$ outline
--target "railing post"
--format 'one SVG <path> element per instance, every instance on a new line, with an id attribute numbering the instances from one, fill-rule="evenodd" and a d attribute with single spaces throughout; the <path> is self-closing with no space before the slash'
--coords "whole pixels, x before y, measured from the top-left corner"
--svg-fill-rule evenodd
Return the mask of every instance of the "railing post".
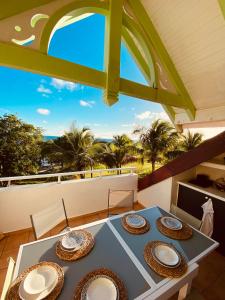
<path id="1" fill-rule="evenodd" d="M 8 186 L 9 188 L 11 184 L 11 180 L 8 180 L 7 188 Z"/>
<path id="2" fill-rule="evenodd" d="M 61 175 L 59 175 L 58 178 L 58 183 L 61 183 Z"/>

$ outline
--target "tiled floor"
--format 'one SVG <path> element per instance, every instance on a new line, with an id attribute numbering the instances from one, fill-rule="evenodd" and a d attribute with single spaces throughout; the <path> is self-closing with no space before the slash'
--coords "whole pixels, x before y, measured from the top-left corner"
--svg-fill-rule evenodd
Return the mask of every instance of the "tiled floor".
<path id="1" fill-rule="evenodd" d="M 225 300 L 225 257 L 224 257 L 215 251 L 204 259 L 200 264 L 199 273 L 197 277 L 193 282 L 193 285 L 191 293 L 188 298 L 188 300 Z M 26 230 L 28 231 L 19 232 L 12 234 L 0 241 L 0 295 L 2 288 L 7 268 L 7 258 L 10 256 L 16 260 L 17 255 L 18 251 L 20 245 L 34 240 L 33 234 L 31 230 Z M 107 216 L 106 212 L 100 212 L 90 216 L 86 216 L 74 219 L 70 222 L 70 226 L 73 227 L 88 223 L 105 218 Z M 47 235 L 53 235 L 59 232 L 60 228 L 56 228 Z M 144 208 L 140 205 L 138 203 L 135 207 L 136 210 Z M 173 300 L 177 299 L 177 295 L 176 295 L 170 299 Z"/>

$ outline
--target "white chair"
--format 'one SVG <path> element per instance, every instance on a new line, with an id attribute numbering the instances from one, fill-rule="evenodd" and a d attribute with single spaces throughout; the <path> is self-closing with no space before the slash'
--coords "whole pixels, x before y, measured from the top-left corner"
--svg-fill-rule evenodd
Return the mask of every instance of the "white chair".
<path id="1" fill-rule="evenodd" d="M 9 257 L 8 260 L 8 266 L 6 275 L 3 287 L 1 296 L 0 300 L 4 300 L 6 299 L 6 295 L 12 281 L 13 277 L 13 275 L 15 267 L 15 260 L 14 262 L 13 258 Z"/>
<path id="2" fill-rule="evenodd" d="M 57 225 L 64 221 L 66 226 L 62 229 L 69 227 L 67 215 L 65 207 L 64 200 L 63 199 L 58 201 L 57 201 L 52 205 L 45 209 L 35 214 L 31 215 L 30 216 L 32 226 L 34 234 L 36 240 L 38 239 L 52 229 Z"/>
<path id="3" fill-rule="evenodd" d="M 171 213 L 173 214 L 183 221 L 189 224 L 195 228 L 199 230 L 201 225 L 201 220 L 198 219 L 186 212 L 180 208 L 174 205 L 172 205 L 171 208 Z"/>
<path id="4" fill-rule="evenodd" d="M 112 215 L 116 215 L 124 212 L 129 211 L 134 209 L 134 190 L 113 190 L 109 189 L 108 194 L 108 216 Z"/>

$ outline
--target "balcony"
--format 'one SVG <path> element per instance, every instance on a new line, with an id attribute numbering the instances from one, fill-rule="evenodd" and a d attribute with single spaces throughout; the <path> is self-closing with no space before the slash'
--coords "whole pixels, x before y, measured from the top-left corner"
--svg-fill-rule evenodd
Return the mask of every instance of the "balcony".
<path id="1" fill-rule="evenodd" d="M 95 170 L 91 172 L 97 177 L 91 178 L 62 181 L 63 176 L 67 175 L 74 176 L 74 174 L 56 174 L 50 175 L 56 178 L 55 182 L 15 185 L 13 181 L 35 179 L 28 176 L 25 178 L 6 178 L 0 180 L 9 182 L 7 186 L 0 189 L 0 212 L 1 226 L 0 231 L 5 232 L 5 238 L 0 241 L 0 290 L 2 287 L 7 269 L 7 258 L 12 257 L 16 259 L 20 245 L 34 241 L 34 236 L 30 226 L 29 214 L 36 212 L 49 205 L 56 199 L 63 197 L 65 202 L 68 213 L 70 227 L 75 227 L 104 219 L 107 217 L 107 203 L 108 189 L 131 189 L 135 190 L 135 204 L 134 209 L 137 211 L 144 208 L 144 204 L 148 206 L 154 205 L 158 205 L 169 211 L 171 197 L 163 197 L 172 186 L 168 180 L 158 183 L 156 188 L 150 187 L 138 193 L 137 188 L 138 180 L 133 168 L 128 169 L 114 170 L 108 170 L 108 176 L 102 176 L 105 170 Z M 204 299 L 208 300 L 215 299 L 222 300 L 225 292 L 224 287 L 222 283 L 225 278 L 225 258 L 215 250 L 200 262 L 199 275 L 193 280 L 192 290 L 188 299 Z M 43 238 L 49 237 L 59 233 L 63 226 L 59 225 L 47 233 Z M 86 177 L 90 177 L 89 171 L 80 173 L 85 173 Z M 158 197 L 156 190 L 162 196 L 157 202 Z M 177 294 L 170 299 L 177 299 Z M 119 170 L 121 174 L 117 175 Z"/>

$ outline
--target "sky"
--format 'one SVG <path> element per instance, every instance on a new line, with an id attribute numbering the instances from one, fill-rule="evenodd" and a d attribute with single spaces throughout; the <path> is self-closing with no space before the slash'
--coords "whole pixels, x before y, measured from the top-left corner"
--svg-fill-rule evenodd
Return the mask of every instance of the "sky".
<path id="1" fill-rule="evenodd" d="M 158 118 L 165 119 L 169 119 L 160 105 L 147 101 L 120 95 L 118 102 L 110 107 L 104 104 L 102 90 L 74 83 L 64 81 L 19 70 L 0 67 L 0 80 L 1 84 L 0 93 L 0 115 L 9 114 L 15 114 L 24 121 L 42 128 L 44 135 L 61 135 L 70 128 L 73 121 L 77 126 L 81 127 L 85 126 L 91 128 L 96 137 L 107 138 L 112 138 L 113 135 L 125 133 L 130 135 L 136 126 L 149 126 L 153 120 Z M 63 59 L 103 71 L 104 51 L 104 17 L 99 15 L 94 15 L 90 17 L 56 31 L 51 41 L 48 54 Z M 123 43 L 121 46 L 121 77 L 145 84 L 146 82 L 132 58 Z"/>

